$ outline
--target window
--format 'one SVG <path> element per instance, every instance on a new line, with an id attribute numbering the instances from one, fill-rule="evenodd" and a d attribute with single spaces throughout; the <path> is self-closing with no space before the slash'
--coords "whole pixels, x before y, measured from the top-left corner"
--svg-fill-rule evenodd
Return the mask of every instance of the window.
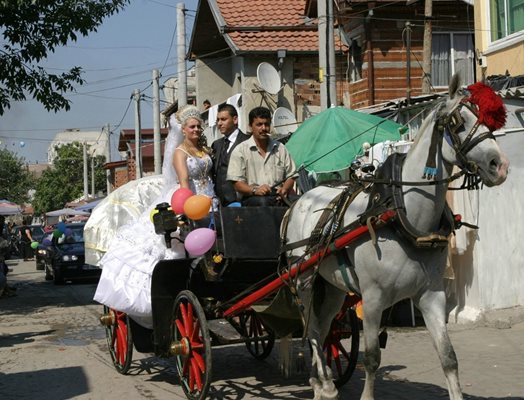
<path id="1" fill-rule="evenodd" d="M 490 14 L 491 36 L 491 40 L 495 41 L 522 30 L 524 30 L 524 0 L 490 0 Z"/>
<path id="2" fill-rule="evenodd" d="M 349 58 L 349 73 L 350 81 L 354 82 L 362 79 L 362 49 L 359 44 L 358 40 L 353 39 L 351 42 Z"/>
<path id="3" fill-rule="evenodd" d="M 460 73 L 462 84 L 467 85 L 474 83 L 475 79 L 474 74 L 474 54 L 473 35 L 468 33 L 434 33 L 432 36 L 432 52 L 431 75 L 431 82 L 433 86 L 448 86 L 449 80 L 454 73 Z"/>

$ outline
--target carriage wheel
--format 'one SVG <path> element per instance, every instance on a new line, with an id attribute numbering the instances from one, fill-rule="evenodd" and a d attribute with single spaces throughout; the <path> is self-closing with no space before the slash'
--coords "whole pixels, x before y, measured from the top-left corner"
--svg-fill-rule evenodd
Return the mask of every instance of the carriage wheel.
<path id="1" fill-rule="evenodd" d="M 205 314 L 196 296 L 191 291 L 183 291 L 176 297 L 173 313 L 173 321 L 171 329 L 171 352 L 176 358 L 176 365 L 181 385 L 188 399 L 195 400 L 200 400 L 205 398 L 209 388 L 212 373 L 211 354 L 211 342 Z"/>
<path id="2" fill-rule="evenodd" d="M 262 360 L 269 356 L 274 346 L 275 338 L 274 333 L 267 328 L 254 310 L 248 310 L 240 315 L 240 324 L 245 336 L 251 340 L 246 343 L 247 350 L 258 360 Z"/>
<path id="3" fill-rule="evenodd" d="M 345 304 L 341 310 L 335 317 L 331 325 L 330 331 L 324 343 L 323 349 L 327 364 L 332 370 L 335 384 L 338 389 L 349 381 L 355 369 L 358 357 L 359 345 L 360 338 L 359 333 L 359 321 L 354 310 Z M 343 339 L 347 339 L 349 341 L 342 342 Z"/>
<path id="4" fill-rule="evenodd" d="M 101 318 L 102 323 L 106 329 L 106 336 L 109 349 L 113 364 L 117 371 L 122 374 L 126 374 L 130 367 L 132 361 L 133 349 L 132 333 L 131 332 L 129 316 L 125 313 L 114 310 L 104 305 L 104 314 Z"/>

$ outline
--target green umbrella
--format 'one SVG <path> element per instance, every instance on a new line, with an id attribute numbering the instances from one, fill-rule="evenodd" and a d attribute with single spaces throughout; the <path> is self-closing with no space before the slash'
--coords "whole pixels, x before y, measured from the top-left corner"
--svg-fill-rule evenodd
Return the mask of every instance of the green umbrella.
<path id="1" fill-rule="evenodd" d="M 401 125 L 389 120 L 376 116 L 341 107 L 332 107 L 318 114 L 303 122 L 299 128 L 293 133 L 286 145 L 298 168 L 302 166 L 309 171 L 314 171 L 318 173 L 339 171 L 348 168 L 352 161 L 359 155 L 363 153 L 362 146 L 366 141 L 371 145 L 388 140 L 395 141 L 400 139 L 399 129 Z"/>

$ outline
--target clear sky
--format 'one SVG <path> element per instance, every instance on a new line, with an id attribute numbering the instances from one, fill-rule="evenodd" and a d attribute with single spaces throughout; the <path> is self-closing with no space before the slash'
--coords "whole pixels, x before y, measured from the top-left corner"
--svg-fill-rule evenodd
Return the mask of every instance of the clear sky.
<path id="1" fill-rule="evenodd" d="M 130 4 L 121 12 L 106 19 L 97 32 L 59 49 L 41 64 L 55 74 L 75 66 L 82 66 L 85 84 L 77 88 L 77 92 L 67 95 L 72 102 L 70 112 L 48 112 L 37 102 L 31 99 L 24 102 L 12 103 L 10 108 L 0 119 L 0 146 L 15 152 L 29 163 L 47 162 L 47 148 L 56 134 L 69 128 L 78 128 L 83 131 L 98 131 L 109 123 L 114 133 L 111 138 L 113 145 L 117 143 L 119 130 L 125 128 L 134 129 L 134 102 L 129 101 L 134 89 L 144 89 L 145 100 L 141 104 L 142 128 L 153 128 L 152 89 L 150 85 L 153 68 L 161 71 L 160 85 L 176 74 L 176 0 L 132 0 Z M 198 0 L 186 0 L 186 38 L 189 45 Z M 161 110 L 166 106 L 161 102 Z"/>

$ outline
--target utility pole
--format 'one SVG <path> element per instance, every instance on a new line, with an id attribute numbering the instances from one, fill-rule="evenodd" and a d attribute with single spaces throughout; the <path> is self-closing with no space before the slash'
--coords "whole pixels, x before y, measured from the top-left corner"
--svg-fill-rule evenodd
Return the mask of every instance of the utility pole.
<path id="1" fill-rule="evenodd" d="M 328 66 L 327 70 L 328 72 L 327 99 L 327 103 L 328 107 L 333 105 L 337 106 L 336 75 L 336 63 L 335 54 L 334 31 L 334 23 L 333 0 L 327 0 L 327 32 Z"/>
<path id="2" fill-rule="evenodd" d="M 108 122 L 106 129 L 107 136 L 106 147 L 106 163 L 110 163 L 111 161 L 111 154 L 110 133 L 111 135 L 110 129 L 110 125 Z M 107 168 L 106 171 L 106 176 L 107 194 L 108 196 L 111 192 L 111 173 L 109 168 Z"/>
<path id="3" fill-rule="evenodd" d="M 178 3 L 176 8 L 177 22 L 177 60 L 178 82 L 178 108 L 187 105 L 187 82 L 186 59 L 186 52 L 185 15 L 185 3 Z"/>
<path id="4" fill-rule="evenodd" d="M 95 190 L 95 170 L 94 159 L 95 161 L 94 153 L 91 158 L 91 189 L 92 197 L 94 198 L 96 197 Z"/>
<path id="5" fill-rule="evenodd" d="M 87 148 L 87 144 L 84 140 L 83 147 L 83 182 L 84 180 L 83 197 L 86 201 L 88 197 L 88 163 Z"/>
<path id="6" fill-rule="evenodd" d="M 319 47 L 319 74 L 321 111 L 326 109 L 329 107 L 328 98 L 328 81 L 329 73 L 328 68 L 327 43 L 328 29 L 327 6 L 326 2 L 329 0 L 318 0 L 317 3 L 318 27 Z"/>
<path id="7" fill-rule="evenodd" d="M 406 65 L 407 74 L 406 81 L 406 98 L 408 106 L 411 100 L 411 25 L 410 21 L 405 22 L 406 30 L 406 54 L 407 52 Z"/>
<path id="8" fill-rule="evenodd" d="M 135 159 L 136 179 L 142 178 L 142 167 L 141 144 L 141 130 L 140 107 L 140 97 L 141 97 L 139 89 L 134 89 L 135 111 Z"/>
<path id="9" fill-rule="evenodd" d="M 154 137 L 153 135 L 154 147 L 154 171 L 156 175 L 161 174 L 161 146 L 160 123 L 160 102 L 159 77 L 159 72 L 156 68 L 153 71 L 153 129 Z"/>
<path id="10" fill-rule="evenodd" d="M 423 94 L 429 94 L 431 90 L 431 72 L 432 64 L 431 60 L 432 48 L 432 0 L 425 0 L 425 20 L 424 25 L 423 48 L 423 68 L 422 91 Z"/>

